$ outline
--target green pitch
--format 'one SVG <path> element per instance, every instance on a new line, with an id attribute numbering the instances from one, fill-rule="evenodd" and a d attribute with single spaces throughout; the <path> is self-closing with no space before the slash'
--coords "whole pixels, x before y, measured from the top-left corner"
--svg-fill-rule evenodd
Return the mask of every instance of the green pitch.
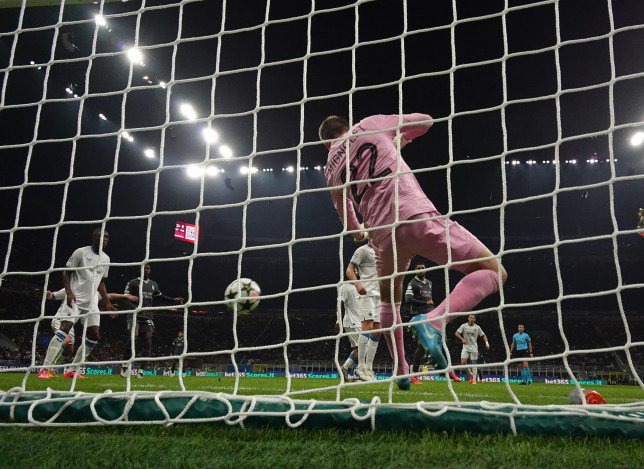
<path id="1" fill-rule="evenodd" d="M 550 404 L 568 404 L 567 397 L 573 385 L 556 385 L 534 384 L 527 386 L 516 384 L 510 386 L 523 404 L 545 405 Z M 394 403 L 425 401 L 454 401 L 447 382 L 443 381 L 425 381 L 420 385 L 413 385 L 409 391 L 399 391 L 394 384 L 392 398 Z M 464 383 L 452 383 L 452 389 L 461 401 L 513 402 L 504 383 L 482 383 L 475 385 Z M 336 400 L 336 390 L 314 391 L 338 385 L 339 380 L 329 379 L 291 379 L 291 397 L 302 399 Z M 283 378 L 239 378 L 238 394 L 246 395 L 272 395 L 285 393 L 287 388 L 287 380 Z M 76 391 L 99 393 L 108 390 L 116 392 L 126 390 L 126 380 L 118 375 L 90 376 L 83 380 L 77 380 Z M 368 401 L 378 395 L 384 403 L 388 401 L 389 390 L 391 386 L 389 382 L 370 384 L 352 384 L 341 391 L 340 399 L 353 398 Z M 183 377 L 185 390 L 233 393 L 235 378 Z M 637 386 L 602 386 L 596 388 L 606 399 L 609 404 L 620 404 L 644 400 L 644 392 Z M 173 390 L 181 390 L 178 377 L 170 377 L 155 376 L 141 378 L 131 377 L 131 390 L 150 391 Z M 72 380 L 59 377 L 41 381 L 35 374 L 31 374 L 26 384 L 26 390 L 31 391 L 51 389 L 57 391 L 69 391 Z M 24 375 L 16 373 L 1 373 L 0 378 L 0 390 L 7 390 L 14 387 L 21 387 Z"/>
<path id="2" fill-rule="evenodd" d="M 387 467 L 431 466 L 462 467 L 466 460 L 469 467 L 529 466 L 533 467 L 590 466 L 636 467 L 644 465 L 644 449 L 641 441 L 543 437 L 523 437 L 436 433 L 414 434 L 384 432 L 368 433 L 338 431 L 270 430 L 246 430 L 208 425 L 180 425 L 167 428 L 157 426 L 38 429 L 0 428 L 0 447 L 3 466 L 20 467 L 56 467 L 90 463 L 98 467 L 111 466 L 163 467 L 167 466 L 250 467 L 296 467 L 305 466 L 328 467 L 340 464 L 360 466 L 371 465 L 368 460 Z M 524 404 L 565 404 L 572 386 L 535 384 L 528 386 L 512 385 L 512 389 Z M 453 383 L 453 389 L 461 401 L 511 402 L 504 384 L 492 383 L 477 384 Z M 393 402 L 440 401 L 454 400 L 446 382 L 425 382 L 406 392 L 393 389 Z M 288 384 L 285 378 L 241 378 L 239 382 L 238 394 L 283 394 Z M 127 382 L 119 376 L 93 376 L 77 382 L 76 390 L 88 392 L 123 391 Z M 235 380 L 231 378 L 186 377 L 184 381 L 185 389 L 232 393 Z M 377 395 L 386 403 L 389 392 L 389 382 L 349 387 L 341 392 L 340 398 L 356 397 L 366 401 Z M 611 404 L 644 400 L 644 394 L 639 387 L 606 386 L 597 388 Z M 156 391 L 180 389 L 178 377 L 146 377 L 142 379 L 132 378 L 132 390 Z M 69 390 L 71 380 L 62 378 L 38 380 L 34 374 L 27 382 L 27 390 Z M 292 379 L 290 391 L 305 391 L 336 385 L 338 380 L 322 379 Z M 21 386 L 23 374 L 0 374 L 0 390 Z M 332 390 L 307 392 L 292 396 L 307 399 L 335 400 L 337 394 Z"/>

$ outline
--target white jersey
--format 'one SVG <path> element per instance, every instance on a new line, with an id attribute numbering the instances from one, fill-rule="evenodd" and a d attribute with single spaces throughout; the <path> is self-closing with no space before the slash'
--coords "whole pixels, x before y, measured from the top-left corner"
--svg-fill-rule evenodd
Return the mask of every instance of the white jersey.
<path id="1" fill-rule="evenodd" d="M 99 295 L 97 289 L 102 280 L 108 276 L 110 257 L 103 252 L 99 255 L 94 252 L 91 246 L 87 246 L 78 249 L 74 252 L 67 262 L 65 267 L 72 268 L 82 268 L 78 270 L 70 271 L 70 284 L 71 290 L 76 298 L 76 303 L 79 308 L 86 310 L 95 309 Z"/>
<path id="2" fill-rule="evenodd" d="M 380 297 L 379 281 L 375 280 L 371 280 L 377 277 L 375 254 L 375 250 L 368 244 L 366 244 L 357 248 L 353 255 L 350 262 L 356 267 L 361 283 L 367 291 L 367 296 Z"/>
<path id="3" fill-rule="evenodd" d="M 478 352 L 478 338 L 485 335 L 483 331 L 479 326 L 475 324 L 471 326 L 467 323 L 463 323 L 458 329 L 457 332 L 462 335 L 465 340 L 466 340 L 466 344 L 463 344 L 463 350 L 469 352 Z"/>
<path id="4" fill-rule="evenodd" d="M 360 296 L 353 284 L 343 284 L 339 290 L 339 297 L 344 305 L 343 327 L 348 327 L 361 328 L 361 304 L 359 300 Z"/>

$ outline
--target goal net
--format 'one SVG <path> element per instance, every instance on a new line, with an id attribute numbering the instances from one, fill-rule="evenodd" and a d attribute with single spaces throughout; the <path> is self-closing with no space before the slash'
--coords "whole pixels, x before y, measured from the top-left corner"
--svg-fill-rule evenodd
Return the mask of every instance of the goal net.
<path id="1" fill-rule="evenodd" d="M 133 1 L 23 1 L 0 4 L 0 160 L 3 164 L 0 188 L 0 425 L 143 424 L 219 422 L 231 425 L 426 429 L 486 432 L 621 435 L 644 435 L 644 344 L 641 207 L 643 200 L 644 84 L 644 16 L 638 1 L 434 1 L 391 2 L 335 0 L 233 2 L 229 0 Z M 393 128 L 402 157 L 410 167 L 358 182 L 374 186 L 385 177 L 396 181 L 394 209 L 399 210 L 399 177 L 412 173 L 445 220 L 458 221 L 486 245 L 510 278 L 473 311 L 489 346 L 479 340 L 479 362 L 461 361 L 462 345 L 455 333 L 471 313 L 450 308 L 449 294 L 462 276 L 451 256 L 441 265 L 417 256 L 408 267 L 378 278 L 391 283 L 403 276 L 405 288 L 421 261 L 436 305 L 446 300 L 442 343 L 447 369 L 427 359 L 412 332 L 409 299 L 403 300 L 401 316 L 380 331 L 394 342 L 391 353 L 382 339 L 373 357 L 372 380 L 354 379 L 351 350 L 362 331 L 346 327 L 338 291 L 344 283 L 357 288 L 346 272 L 356 248 L 346 215 L 338 219 L 324 175 L 328 154 L 317 133 L 327 115 L 345 116 L 351 127 L 370 115 L 431 114 L 431 130 L 408 146 L 398 138 L 408 127 L 401 116 Z M 66 278 L 103 278 L 104 286 L 83 299 L 73 283 L 76 307 L 64 291 Z M 515 334 L 522 329 L 530 336 L 530 351 L 518 356 Z M 397 214 L 386 228 L 394 233 L 411 222 Z M 336 186 L 350 203 L 355 180 Z M 593 405 L 587 391 L 606 397 L 607 404 Z M 397 349 L 394 331 L 402 329 L 405 348 Z M 62 343 L 50 364 L 48 352 L 57 339 Z M 249 287 L 239 293 L 226 289 L 234 281 Z M 414 365 L 408 373 L 399 368 L 405 360 Z M 102 296 L 112 294 L 113 312 Z M 394 259 L 403 240 L 393 242 Z"/>

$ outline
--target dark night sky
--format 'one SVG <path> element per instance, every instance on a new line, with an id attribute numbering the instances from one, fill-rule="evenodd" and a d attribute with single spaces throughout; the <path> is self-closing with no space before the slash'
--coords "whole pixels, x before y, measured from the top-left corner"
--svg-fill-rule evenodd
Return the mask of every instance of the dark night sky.
<path id="1" fill-rule="evenodd" d="M 149 2 L 147 11 L 137 14 L 141 1 L 104 3 L 108 27 L 98 29 L 95 58 L 90 61 L 95 21 L 62 25 L 47 82 L 38 64 L 49 62 L 54 28 L 0 36 L 0 66 L 7 91 L 0 114 L 0 259 L 5 260 L 21 183 L 54 182 L 24 188 L 18 227 L 56 224 L 66 211 L 55 241 L 55 228 L 15 231 L 7 272 L 48 270 L 55 246 L 55 267 L 61 267 L 74 248 L 84 245 L 93 225 L 79 223 L 104 219 L 109 206 L 110 255 L 113 263 L 137 263 L 145 258 L 150 227 L 149 258 L 174 258 L 190 252 L 191 247 L 171 238 L 177 220 L 192 222 L 200 202 L 200 181 L 187 178 L 184 166 L 210 159 L 227 173 L 204 178 L 203 208 L 199 212 L 201 254 L 190 268 L 188 260 L 155 262 L 153 275 L 167 293 L 186 295 L 189 271 L 194 301 L 219 301 L 226 285 L 237 276 L 237 253 L 242 241 L 243 202 L 248 198 L 248 180 L 237 169 L 251 156 L 254 167 L 277 169 L 252 175 L 246 218 L 247 247 L 287 242 L 292 238 L 293 197 L 268 201 L 257 198 L 293 194 L 299 188 L 295 218 L 296 239 L 336 234 L 341 228 L 327 192 L 306 190 L 326 187 L 322 174 L 311 168 L 325 163 L 326 153 L 315 135 L 320 121 L 329 114 L 350 115 L 354 121 L 375 113 L 426 112 L 438 120 L 428 134 L 404 150 L 404 156 L 439 209 L 453 211 L 495 206 L 488 210 L 454 216 L 495 251 L 503 235 L 506 250 L 554 243 L 553 210 L 554 166 L 540 163 L 554 158 L 557 139 L 557 53 L 561 72 L 561 138 L 598 133 L 568 140 L 558 145 L 560 161 L 576 158 L 578 165 L 560 165 L 560 187 L 567 188 L 610 180 L 612 167 L 604 161 L 614 153 L 616 177 L 643 175 L 642 151 L 627 143 L 637 127 L 615 129 L 611 148 L 608 135 L 611 104 L 616 125 L 643 124 L 644 115 L 644 6 L 640 0 L 613 0 L 614 68 L 613 102 L 610 97 L 609 17 L 605 0 L 564 1 L 559 4 L 560 41 L 587 40 L 556 46 L 555 9 L 553 2 L 509 1 L 509 7 L 537 4 L 502 14 L 504 1 L 458 1 L 452 58 L 452 2 L 408 0 L 406 38 L 400 39 L 405 27 L 403 1 L 366 2 L 354 8 L 349 1 L 317 1 L 307 38 L 309 1 L 272 1 L 265 29 L 266 1 L 228 2 L 221 36 L 222 1 Z M 558 250 L 565 294 L 607 290 L 618 285 L 611 239 L 565 245 Z M 557 198 L 557 223 L 561 240 L 613 233 L 608 184 L 561 193 Z M 510 273 L 505 301 L 526 302 L 557 297 L 553 248 L 536 251 L 505 254 L 503 261 Z M 297 242 L 293 248 L 293 288 L 339 282 L 341 273 L 337 239 Z M 286 290 L 290 277 L 287 247 L 259 249 L 243 255 L 242 275 L 256 279 L 268 295 Z M 618 230 L 635 229 L 637 208 L 644 203 L 643 180 L 635 179 L 613 183 L 615 216 Z M 631 233 L 616 238 L 623 284 L 642 283 L 642 239 Z M 290 295 L 290 306 L 333 309 L 335 290 Z M 221 161 L 213 144 L 209 152 L 200 132 L 208 120 L 235 154 L 233 161 Z M 56 24 L 59 7 L 39 7 L 26 9 L 22 29 Z M 92 19 L 99 5 L 65 6 L 64 23 Z M 107 290 L 120 291 L 139 267 L 113 267 Z M 134 44 L 138 19 L 138 43 L 143 49 L 145 66 L 134 66 L 128 89 L 130 64 L 122 50 Z M 0 33 L 16 30 L 19 9 L 1 10 Z M 192 103 L 201 121 L 177 123 L 182 102 Z M 507 158 L 524 164 L 502 166 L 504 113 L 507 132 Z M 615 295 L 575 307 L 615 307 Z M 502 210 L 504 178 L 508 201 L 543 194 L 541 199 L 510 204 Z M 117 152 L 116 130 L 129 130 L 135 142 L 122 141 Z M 35 145 L 30 145 L 45 84 L 47 102 L 41 106 Z M 444 296 L 442 272 L 433 274 L 439 300 Z M 66 51 L 59 37 L 71 34 L 77 50 Z M 6 73 L 14 40 L 18 40 L 12 66 L 23 66 Z M 300 165 L 311 169 L 290 175 L 281 168 Z M 507 50 L 510 55 L 504 62 L 503 16 L 507 24 Z M 357 14 L 359 47 L 355 48 L 355 91 L 352 87 Z M 305 146 L 297 152 L 302 114 Z M 343 264 L 355 246 L 345 239 Z M 155 149 L 154 160 L 141 155 L 147 146 Z M 267 300 L 264 307 L 281 307 L 283 300 Z M 44 275 L 20 277 L 41 284 Z M 59 286 L 59 275 L 54 273 L 49 286 Z M 68 86 L 83 99 L 65 93 Z M 596 154 L 598 165 L 585 163 Z M 181 40 L 174 46 L 181 25 Z M 265 42 L 262 68 L 262 36 Z"/>

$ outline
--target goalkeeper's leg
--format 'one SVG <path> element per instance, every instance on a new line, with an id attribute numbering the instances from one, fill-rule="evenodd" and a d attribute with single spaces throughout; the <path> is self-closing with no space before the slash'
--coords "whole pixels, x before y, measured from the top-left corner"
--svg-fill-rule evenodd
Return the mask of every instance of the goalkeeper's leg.
<path id="1" fill-rule="evenodd" d="M 454 312 L 466 312 L 471 310 L 486 297 L 499 290 L 500 283 L 506 281 L 507 273 L 495 258 L 484 260 L 479 259 L 494 256 L 477 238 L 464 228 L 455 222 L 437 219 L 403 225 L 399 227 L 401 239 L 415 248 L 416 253 L 428 258 L 439 265 L 447 264 L 449 250 L 452 262 L 472 260 L 466 264 L 457 264 L 452 268 L 466 274 L 456 286 L 449 296 L 449 311 Z M 433 328 L 443 333 L 446 325 L 453 316 L 441 317 L 447 310 L 447 299 L 424 317 Z M 439 212 L 417 215 L 418 219 L 433 216 L 440 216 Z M 449 230 L 449 243 L 447 238 Z"/>
<path id="2" fill-rule="evenodd" d="M 411 323 L 414 324 L 419 342 L 435 362 L 439 370 L 445 369 L 449 366 L 443 352 L 442 335 L 440 331 L 423 321 L 423 314 L 412 317 Z M 449 372 L 449 377 L 457 382 L 462 381 L 453 372 Z"/>
<path id="3" fill-rule="evenodd" d="M 392 278 L 379 281 L 381 299 L 380 324 L 383 329 L 393 328 L 395 313 L 396 327 L 383 333 L 386 340 L 394 365 L 397 361 L 397 369 L 395 374 L 409 374 L 409 367 L 405 357 L 405 352 L 402 319 L 400 313 L 400 304 L 402 297 L 403 276 L 399 275 Z M 394 248 L 392 238 L 390 234 L 379 236 L 378 242 L 374 245 L 377 273 L 380 277 L 393 275 L 394 271 L 399 272 L 405 272 L 409 266 L 413 253 L 406 251 L 401 247 L 396 246 L 396 263 L 394 263 Z M 410 383 L 408 378 L 397 379 L 397 384 L 400 389 L 409 389 Z M 392 296 L 394 301 L 392 305 Z"/>

